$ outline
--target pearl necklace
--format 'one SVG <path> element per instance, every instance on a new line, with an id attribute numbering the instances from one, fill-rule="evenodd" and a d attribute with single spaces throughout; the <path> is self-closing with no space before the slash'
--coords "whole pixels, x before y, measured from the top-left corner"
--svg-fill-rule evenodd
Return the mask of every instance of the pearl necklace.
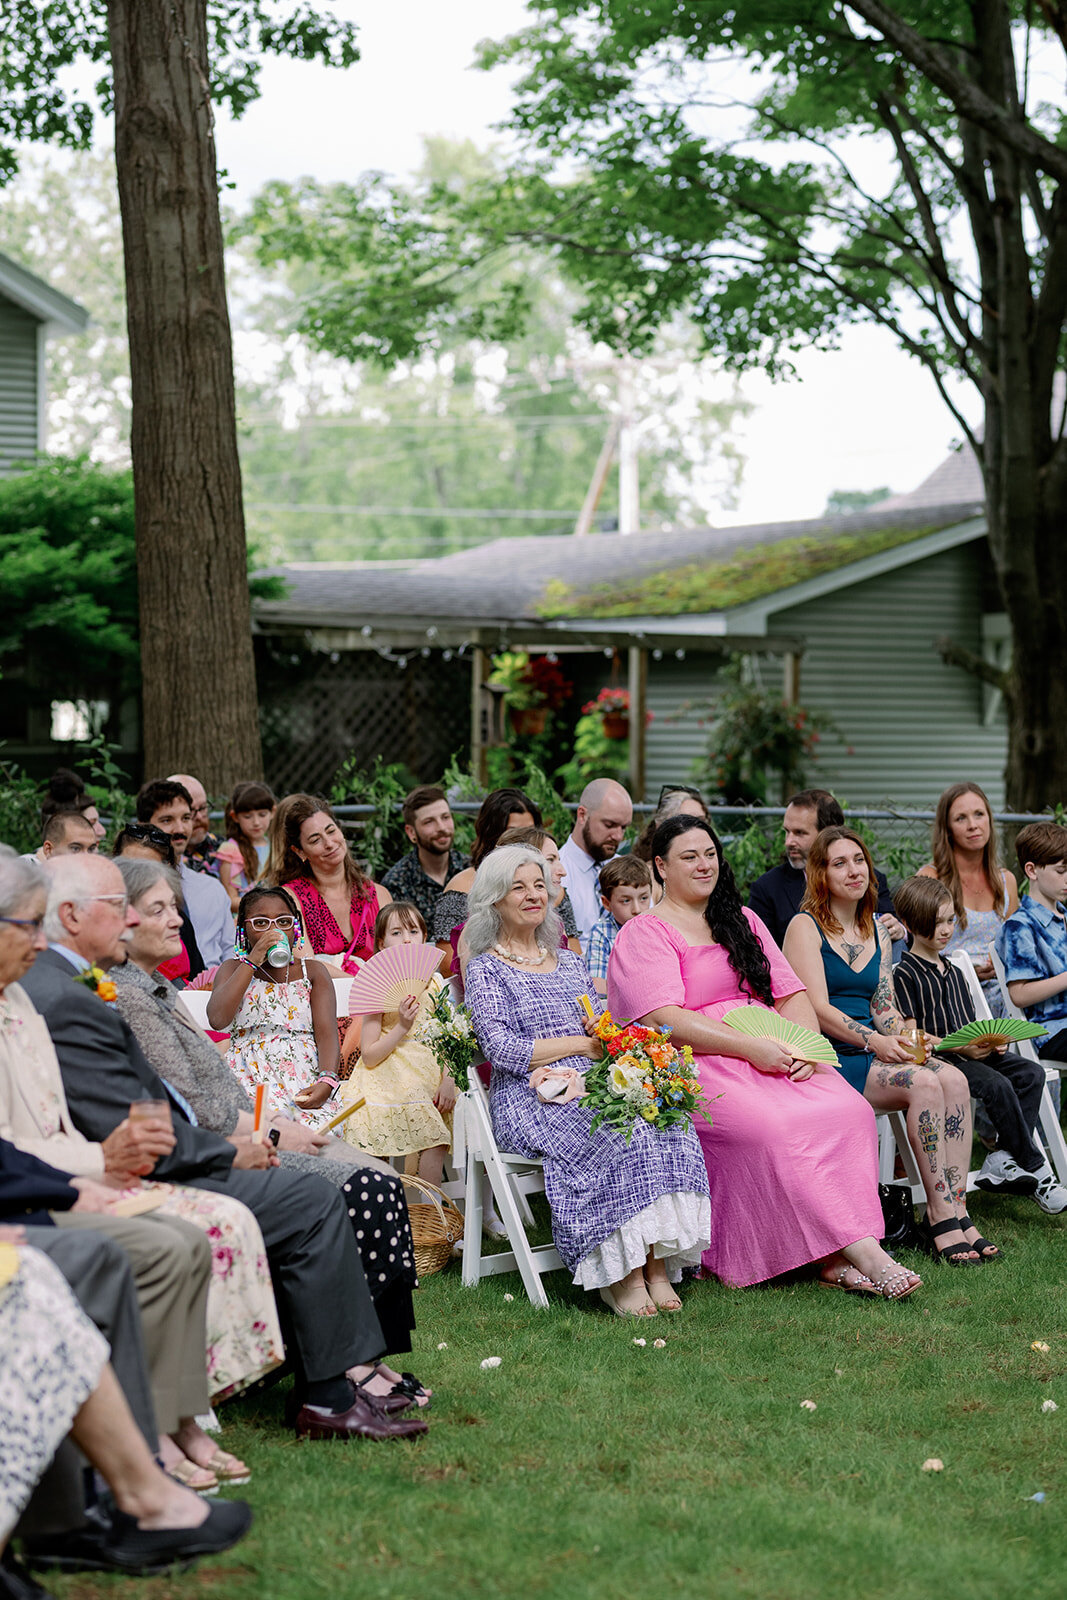
<path id="1" fill-rule="evenodd" d="M 539 953 L 536 958 L 515 953 L 499 944 L 495 944 L 493 948 L 495 953 L 501 958 L 514 963 L 536 967 L 542 965 L 547 957 L 548 951 L 539 947 Z"/>

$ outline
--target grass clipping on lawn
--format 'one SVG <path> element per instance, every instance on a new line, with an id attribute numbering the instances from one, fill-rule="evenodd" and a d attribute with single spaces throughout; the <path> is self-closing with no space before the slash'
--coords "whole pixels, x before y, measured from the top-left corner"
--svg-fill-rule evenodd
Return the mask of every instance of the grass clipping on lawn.
<path id="1" fill-rule="evenodd" d="M 547 1313 L 530 1308 L 517 1275 L 501 1275 L 464 1291 L 457 1266 L 429 1280 L 417 1295 L 416 1349 L 394 1363 L 413 1370 L 436 1390 L 428 1436 L 415 1443 L 297 1444 L 281 1425 L 285 1387 L 222 1407 L 223 1444 L 250 1462 L 254 1480 L 243 1490 L 257 1516 L 245 1543 L 185 1578 L 127 1581 L 48 1577 L 58 1600 L 179 1600 L 420 1600 L 421 1596 L 624 1600 L 640 1595 L 746 1600 L 1059 1600 L 1063 1593 L 1067 1332 L 1064 1328 L 1065 1221 L 1044 1217 L 1031 1201 L 972 1197 L 978 1225 L 1006 1252 L 998 1264 L 954 1271 L 908 1255 L 925 1277 L 923 1290 L 897 1305 L 820 1290 L 810 1283 L 739 1292 L 711 1282 L 684 1286 L 682 1313 L 640 1322 L 609 1317 L 557 1272 L 544 1279 L 553 1305 Z M 944 1460 L 942 1473 L 922 1471 L 929 1457 Z M 1058 1415 L 1041 1413 L 1048 1398 L 1062 1402 Z"/>

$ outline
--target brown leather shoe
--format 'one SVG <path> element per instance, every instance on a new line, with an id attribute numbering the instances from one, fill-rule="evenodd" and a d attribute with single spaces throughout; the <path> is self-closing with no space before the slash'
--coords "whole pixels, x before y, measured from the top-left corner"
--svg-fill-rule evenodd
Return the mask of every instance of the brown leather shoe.
<path id="1" fill-rule="evenodd" d="M 357 1437 L 378 1440 L 419 1435 L 428 1431 L 428 1424 L 417 1418 L 403 1418 L 390 1416 L 368 1404 L 363 1396 L 356 1395 L 350 1408 L 343 1412 L 332 1412 L 325 1408 L 305 1404 L 298 1413 L 295 1426 L 297 1436 L 317 1439 Z"/>

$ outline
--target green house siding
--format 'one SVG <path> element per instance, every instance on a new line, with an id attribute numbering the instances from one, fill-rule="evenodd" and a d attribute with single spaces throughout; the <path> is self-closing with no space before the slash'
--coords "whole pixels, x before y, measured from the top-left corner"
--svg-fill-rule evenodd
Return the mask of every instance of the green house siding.
<path id="1" fill-rule="evenodd" d="M 945 786 L 964 777 L 980 782 L 996 805 L 1002 804 L 1006 730 L 1002 709 L 987 727 L 983 721 L 983 686 L 962 670 L 946 666 L 933 648 L 934 639 L 943 635 L 980 652 L 982 617 L 980 568 L 985 546 L 978 541 L 773 614 L 767 621 L 768 632 L 803 637 L 807 642 L 800 669 L 801 703 L 827 713 L 843 736 L 824 735 L 811 779 L 833 789 L 855 805 L 887 802 L 928 809 Z M 690 652 L 682 662 L 672 657 L 650 663 L 648 703 L 654 714 L 647 745 L 648 792 L 654 797 L 664 782 L 685 781 L 710 740 L 696 710 L 680 713 L 682 703 L 715 698 L 717 657 Z M 764 686 L 782 688 L 781 658 L 761 656 L 753 664 Z"/>
<path id="2" fill-rule="evenodd" d="M 31 459 L 38 449 L 39 397 L 38 318 L 0 296 L 0 471 L 9 470 L 14 463 Z"/>
<path id="3" fill-rule="evenodd" d="M 979 653 L 982 639 L 981 562 L 985 557 L 985 541 L 975 541 L 877 578 L 776 613 L 767 621 L 770 630 L 801 634 L 808 641 L 801 668 L 801 702 L 826 711 L 838 726 L 851 756 L 836 739 L 824 738 L 817 780 L 857 803 L 875 803 L 888 798 L 906 805 L 930 807 L 943 788 L 960 779 L 973 779 L 985 787 L 995 805 L 1002 805 L 1007 730 L 1002 709 L 987 727 L 983 722 L 983 688 L 971 674 L 944 664 L 934 648 L 934 639 L 944 635 Z"/>

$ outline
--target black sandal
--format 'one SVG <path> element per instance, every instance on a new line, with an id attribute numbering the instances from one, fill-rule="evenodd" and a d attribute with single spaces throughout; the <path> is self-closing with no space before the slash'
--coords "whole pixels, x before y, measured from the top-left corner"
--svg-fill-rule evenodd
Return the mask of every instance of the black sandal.
<path id="1" fill-rule="evenodd" d="M 989 1263 L 1001 1258 L 1002 1252 L 999 1247 L 980 1235 L 969 1247 L 977 1252 L 981 1263 Z M 965 1214 L 960 1220 L 960 1227 L 965 1230 L 975 1226 L 969 1217 Z"/>
<path id="2" fill-rule="evenodd" d="M 422 1410 L 428 1409 L 431 1403 L 431 1398 L 429 1392 L 415 1375 L 409 1372 L 403 1372 L 399 1381 L 395 1383 L 390 1393 L 393 1397 L 401 1395 L 406 1396 L 409 1404 L 414 1403 L 418 1405 L 420 1397 L 425 1397 L 424 1402 L 418 1408 Z"/>
<path id="3" fill-rule="evenodd" d="M 944 1233 L 960 1231 L 963 1225 L 957 1218 L 949 1218 L 935 1225 L 925 1220 L 923 1224 L 923 1230 L 932 1245 L 937 1258 L 941 1263 L 953 1267 L 978 1267 L 981 1263 L 981 1258 L 969 1259 L 975 1252 L 975 1247 L 966 1242 L 941 1248 L 936 1242 L 938 1237 Z"/>
<path id="4" fill-rule="evenodd" d="M 394 1385 L 391 1390 L 383 1394 L 372 1393 L 366 1387 L 380 1372 L 380 1364 L 375 1363 L 371 1372 L 362 1380 L 353 1380 L 356 1391 L 361 1392 L 366 1401 L 374 1408 L 388 1415 L 394 1415 L 409 1408 L 414 1403 L 413 1399 L 406 1391 L 401 1392 L 401 1385 Z"/>

